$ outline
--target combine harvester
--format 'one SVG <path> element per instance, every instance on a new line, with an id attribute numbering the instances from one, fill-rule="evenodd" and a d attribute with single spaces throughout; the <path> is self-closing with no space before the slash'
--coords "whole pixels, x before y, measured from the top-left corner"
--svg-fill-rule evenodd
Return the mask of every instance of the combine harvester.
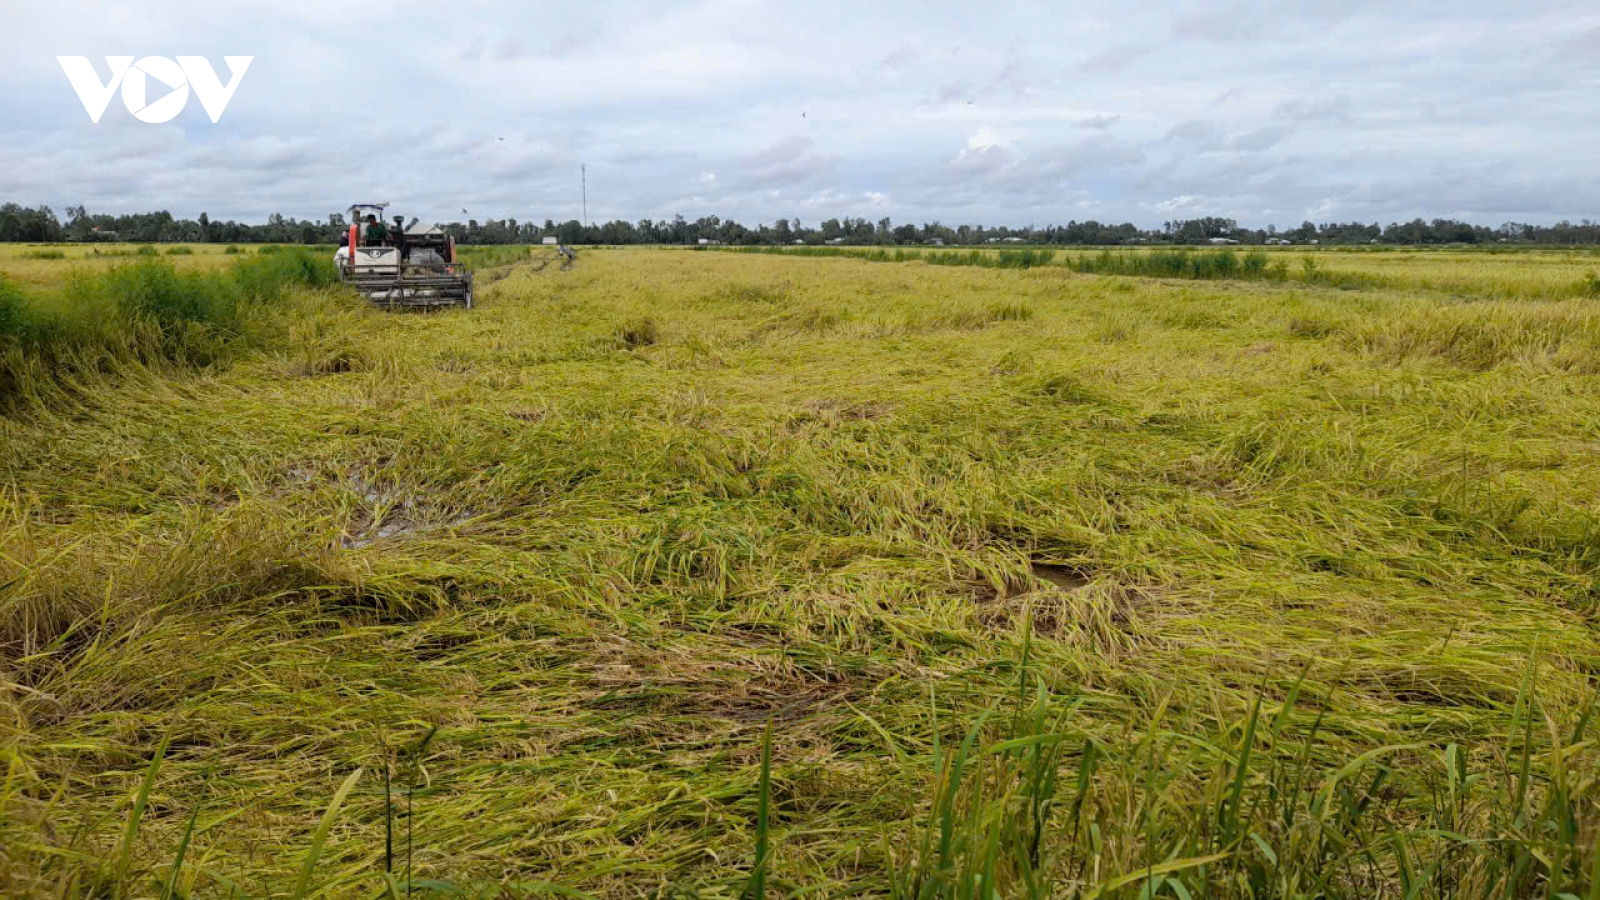
<path id="1" fill-rule="evenodd" d="M 381 224 L 387 203 L 353 204 L 349 209 L 351 225 L 334 259 L 340 279 L 375 304 L 387 308 L 429 309 L 473 306 L 473 275 L 457 258 L 455 240 L 435 225 L 418 228 L 417 219 L 402 227 L 403 216 L 394 216 L 392 227 Z"/>

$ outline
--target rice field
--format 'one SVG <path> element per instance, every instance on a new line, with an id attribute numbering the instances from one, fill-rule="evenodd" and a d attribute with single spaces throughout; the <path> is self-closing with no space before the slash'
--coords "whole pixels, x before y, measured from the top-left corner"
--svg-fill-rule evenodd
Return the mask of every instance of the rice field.
<path id="1" fill-rule="evenodd" d="M 245 253 L 198 245 L 185 255 L 85 257 L 86 248 L 0 247 L 0 267 L 21 321 L 76 315 L 91 338 L 40 363 L 24 337 L 0 349 L 10 378 L 0 437 L 0 897 L 484 897 L 1307 898 L 1600 897 L 1600 791 L 1594 714 L 1600 553 L 1600 301 L 1586 290 L 1600 259 L 1584 252 L 1267 250 L 1287 278 L 1165 278 L 1083 271 L 1078 248 L 1015 267 L 794 254 L 596 248 L 566 271 L 523 247 L 480 253 L 478 308 L 427 315 L 384 314 L 305 273 L 255 291 Z M 176 328 L 160 316 L 169 280 L 211 297 Z"/>

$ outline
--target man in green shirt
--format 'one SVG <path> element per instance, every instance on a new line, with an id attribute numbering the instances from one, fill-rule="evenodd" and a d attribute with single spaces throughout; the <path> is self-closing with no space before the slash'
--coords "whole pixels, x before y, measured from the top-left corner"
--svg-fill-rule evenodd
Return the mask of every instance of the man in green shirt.
<path id="1" fill-rule="evenodd" d="M 368 214 L 365 229 L 365 242 L 370 245 L 378 245 L 387 239 L 387 230 L 383 223 L 377 219 L 374 214 Z"/>

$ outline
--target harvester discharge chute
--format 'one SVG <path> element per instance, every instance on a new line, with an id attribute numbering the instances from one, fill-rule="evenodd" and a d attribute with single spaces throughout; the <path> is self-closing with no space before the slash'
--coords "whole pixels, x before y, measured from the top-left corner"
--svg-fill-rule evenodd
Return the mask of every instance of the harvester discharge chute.
<path id="1" fill-rule="evenodd" d="M 381 223 L 387 203 L 351 205 L 349 212 L 351 224 L 334 258 L 340 279 L 377 305 L 388 308 L 420 308 L 473 307 L 473 275 L 457 258 L 455 240 L 435 225 L 418 227 L 417 218 L 403 226 L 404 216 L 393 216 L 393 227 Z"/>

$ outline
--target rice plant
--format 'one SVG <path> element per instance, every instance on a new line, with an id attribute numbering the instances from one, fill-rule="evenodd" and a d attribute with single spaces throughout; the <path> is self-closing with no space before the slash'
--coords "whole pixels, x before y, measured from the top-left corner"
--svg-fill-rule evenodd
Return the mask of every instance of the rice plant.
<path id="1" fill-rule="evenodd" d="M 83 376 L 96 376 L 120 369 L 170 363 L 196 367 L 219 361 L 243 336 L 254 311 L 276 304 L 289 288 L 327 288 L 337 281 L 331 262 L 304 250 L 237 261 L 226 271 L 180 270 L 164 261 L 142 259 L 94 273 L 71 273 L 58 297 L 35 298 L 0 277 L 0 408 L 19 409 L 51 395 L 74 390 L 73 383 Z"/>

